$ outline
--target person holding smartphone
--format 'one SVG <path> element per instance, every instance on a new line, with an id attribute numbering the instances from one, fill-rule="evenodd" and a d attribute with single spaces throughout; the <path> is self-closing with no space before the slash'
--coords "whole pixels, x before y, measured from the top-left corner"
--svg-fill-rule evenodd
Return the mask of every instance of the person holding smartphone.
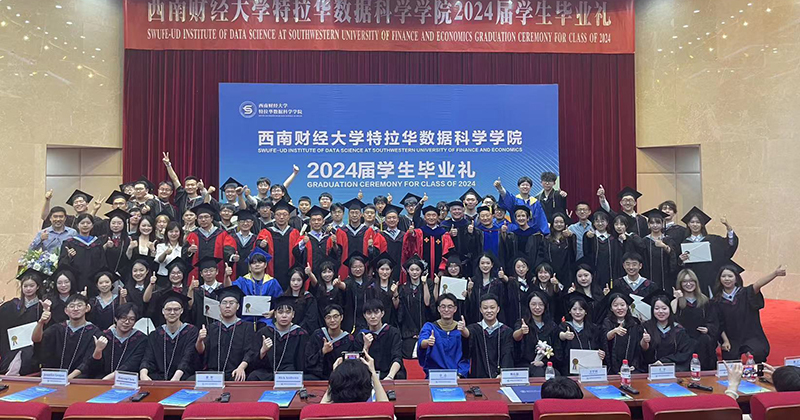
<path id="1" fill-rule="evenodd" d="M 321 400 L 321 404 L 364 402 L 369 401 L 374 390 L 376 402 L 388 402 L 389 398 L 383 388 L 374 366 L 374 361 L 368 352 L 362 352 L 358 358 L 347 358 L 347 354 L 337 359 L 333 366 L 333 370 L 330 375 L 329 386 Z"/>

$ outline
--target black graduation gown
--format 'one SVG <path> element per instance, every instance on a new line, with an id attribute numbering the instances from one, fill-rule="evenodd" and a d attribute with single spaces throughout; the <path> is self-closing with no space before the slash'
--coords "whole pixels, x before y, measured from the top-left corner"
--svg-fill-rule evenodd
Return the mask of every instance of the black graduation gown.
<path id="1" fill-rule="evenodd" d="M 490 334 L 484 330 L 480 324 L 476 323 L 467 326 L 470 332 L 468 351 L 470 363 L 470 367 L 469 378 L 494 378 L 499 375 L 501 369 L 514 367 L 514 361 L 513 352 L 514 344 L 512 335 L 513 333 L 512 329 L 506 325 L 502 325 Z"/>
<path id="2" fill-rule="evenodd" d="M 716 306 L 719 310 L 721 330 L 725 332 L 731 344 L 731 350 L 727 352 L 722 352 L 723 360 L 729 360 L 740 359 L 741 355 L 750 352 L 754 357 L 756 363 L 765 362 L 770 352 L 770 344 L 763 330 L 760 318 L 760 310 L 766 305 L 763 294 L 754 292 L 753 285 L 740 288 L 732 302 L 719 296 L 715 298 Z"/>
<path id="3" fill-rule="evenodd" d="M 376 299 L 381 301 L 384 307 L 384 312 L 383 321 L 390 325 L 397 326 L 399 317 L 398 310 L 394 307 L 392 298 L 391 285 L 394 283 L 390 281 L 388 288 L 385 291 L 380 284 L 380 279 L 374 279 L 366 289 L 365 292 L 365 301 Z M 431 294 L 431 300 L 433 297 Z"/>
<path id="4" fill-rule="evenodd" d="M 130 238 L 126 236 L 118 239 L 119 246 L 112 247 L 108 249 L 104 248 L 105 263 L 107 268 L 118 275 L 122 275 L 128 271 L 129 264 L 132 263 L 127 259 L 126 251 L 130 243 Z"/>
<path id="5" fill-rule="evenodd" d="M 332 247 L 328 251 L 328 241 L 331 235 L 325 232 L 319 240 L 313 235 L 309 233 L 305 235 L 309 238 L 309 243 L 307 243 L 301 252 L 299 246 L 294 247 L 293 252 L 295 256 L 295 261 L 299 264 L 305 265 L 309 260 L 310 253 L 312 271 L 318 279 L 321 279 L 321 270 L 320 265 L 326 260 L 326 256 L 335 261 L 341 261 L 340 254 L 341 247 Z"/>
<path id="6" fill-rule="evenodd" d="M 329 305 L 336 304 L 344 308 L 344 292 L 339 288 L 334 286 L 332 289 L 328 290 L 326 285 L 321 283 L 317 285 L 316 299 L 320 316 L 324 313 L 324 311 Z"/>
<path id="7" fill-rule="evenodd" d="M 253 356 L 252 371 L 248 377 L 248 381 L 267 381 L 274 380 L 274 371 L 304 371 L 306 363 L 306 351 L 310 337 L 307 331 L 294 324 L 289 331 L 281 336 L 273 326 L 265 326 L 256 333 L 253 342 Z M 259 354 L 264 338 L 272 338 L 273 344 L 262 360 Z"/>
<path id="8" fill-rule="evenodd" d="M 577 350 L 603 350 L 605 347 L 606 338 L 601 336 L 602 332 L 600 327 L 590 322 L 584 321 L 583 329 L 579 332 L 570 324 L 565 321 L 560 324 L 556 333 L 556 338 L 562 332 L 568 331 L 575 333 L 575 337 L 571 340 L 560 340 L 562 353 L 561 358 L 562 363 L 560 372 L 564 375 L 570 375 L 570 351 L 574 349 Z"/>
<path id="9" fill-rule="evenodd" d="M 87 320 L 91 322 L 101 330 L 105 330 L 115 324 L 115 310 L 120 304 L 120 300 L 119 296 L 114 297 L 104 308 L 99 303 L 100 299 L 99 295 L 90 299 L 89 302 L 91 309 L 87 316 Z"/>
<path id="10" fill-rule="evenodd" d="M 24 299 L 14 298 L 0 306 L 0 345 L 0 374 L 5 374 L 7 373 L 11 363 L 18 353 L 21 353 L 21 364 L 19 374 L 23 376 L 33 373 L 39 370 L 38 352 L 35 345 L 12 351 L 10 348 L 10 344 L 6 333 L 8 329 L 38 321 L 43 311 L 41 302 L 34 304 L 29 307 L 25 307 Z"/>
<path id="11" fill-rule="evenodd" d="M 294 302 L 295 308 L 295 313 L 293 322 L 298 325 L 306 331 L 313 331 L 321 327 L 320 313 L 316 299 L 312 293 L 304 292 L 303 296 L 298 297 Z"/>
<path id="12" fill-rule="evenodd" d="M 149 335 L 144 358 L 141 365 L 141 369 L 148 369 L 148 376 L 154 380 L 170 380 L 177 370 L 184 372 L 181 379 L 185 380 L 194 374 L 198 359 L 195 347 L 199 330 L 191 324 L 184 324 L 183 328 L 174 339 L 167 335 L 163 325 L 159 327 Z"/>
<path id="13" fill-rule="evenodd" d="M 109 328 L 101 333 L 108 340 L 108 344 L 103 350 L 102 355 L 102 359 L 98 360 L 90 357 L 90 377 L 97 379 L 101 379 L 112 372 L 118 371 L 138 373 L 147 348 L 147 335 L 139 331 L 134 329 L 125 341 L 121 342 L 114 335 Z M 94 346 L 92 346 L 92 354 L 94 350 Z"/>
<path id="14" fill-rule="evenodd" d="M 626 296 L 632 294 L 643 297 L 647 297 L 651 293 L 661 288 L 654 282 L 647 278 L 641 283 L 635 291 L 633 290 L 624 277 L 622 277 L 614 280 L 614 287 L 611 292 L 617 292 L 625 294 Z"/>
<path id="15" fill-rule="evenodd" d="M 211 324 L 206 326 L 207 334 L 205 341 L 205 350 L 201 356 L 202 370 L 224 372 L 226 380 L 233 380 L 232 372 L 244 361 L 248 363 L 248 367 L 253 364 L 254 359 L 255 339 L 256 330 L 253 322 L 244 321 L 240 319 L 228 328 L 219 321 L 215 321 Z"/>
<path id="16" fill-rule="evenodd" d="M 176 189 L 175 198 L 175 204 L 181 216 L 184 214 L 186 210 L 194 207 L 203 203 L 203 198 L 201 194 L 193 198 L 189 198 L 188 194 L 182 186 L 180 186 Z M 210 200 L 215 203 L 211 205 L 218 209 L 218 204 L 215 199 Z M 173 219 L 176 220 L 181 220 L 179 219 Z"/>
<path id="17" fill-rule="evenodd" d="M 543 253 L 544 259 L 552 266 L 557 279 L 567 290 L 574 282 L 574 267 L 576 256 L 575 252 L 576 242 L 575 236 L 573 235 L 567 238 L 562 237 L 560 241 L 556 242 L 549 235 L 543 242 Z M 535 267 L 533 265 L 531 272 Z"/>
<path id="18" fill-rule="evenodd" d="M 710 243 L 711 256 L 712 261 L 706 262 L 683 264 L 683 268 L 689 268 L 693 270 L 699 279 L 701 290 L 710 297 L 709 288 L 713 288 L 720 269 L 723 265 L 728 264 L 738 248 L 738 237 L 734 232 L 733 239 L 733 245 L 730 245 L 727 237 L 723 237 L 716 235 L 709 235 L 705 236 L 704 241 Z M 687 238 L 681 243 L 694 243 Z"/>
<path id="19" fill-rule="evenodd" d="M 451 236 L 454 248 L 458 254 L 462 262 L 464 262 L 463 271 L 471 274 L 475 268 L 471 261 L 479 254 L 475 254 L 476 250 L 474 249 L 477 238 L 474 236 L 478 233 L 476 228 L 471 235 L 468 231 L 468 227 L 471 223 L 466 217 L 456 220 L 450 218 L 443 221 L 440 225 L 445 228 L 449 234 L 454 226 L 458 232 L 455 237 Z"/>
<path id="20" fill-rule="evenodd" d="M 99 337 L 102 333 L 97 327 L 88 322 L 77 331 L 73 332 L 66 322 L 56 324 L 52 324 L 44 330 L 40 351 L 40 362 L 43 368 L 65 369 L 70 373 L 75 370 L 80 370 L 83 376 L 88 374 L 90 370 L 90 359 L 95 349 L 94 337 Z"/>
<path id="21" fill-rule="evenodd" d="M 209 292 L 203 287 L 201 282 L 201 285 L 193 290 L 194 299 L 193 297 L 191 312 L 191 323 L 199 329 L 204 325 L 207 327 L 216 321 L 212 318 L 205 315 L 205 306 L 204 302 L 206 297 L 219 301 L 219 299 L 215 292 L 224 286 L 220 283 L 212 292 Z"/>
<path id="22" fill-rule="evenodd" d="M 235 264 L 236 270 L 234 274 L 237 278 L 245 276 L 249 273 L 249 266 L 246 261 L 250 254 L 258 244 L 256 238 L 257 234 L 252 232 L 245 242 L 234 232 L 230 234 L 236 244 L 236 251 L 239 256 L 239 262 Z M 266 251 L 270 253 L 270 250 Z"/>
<path id="23" fill-rule="evenodd" d="M 328 380 L 333 369 L 333 365 L 337 358 L 341 356 L 342 352 L 358 351 L 362 350 L 356 346 L 353 335 L 343 331 L 332 344 L 334 349 L 325 355 L 322 352 L 324 341 L 327 337 L 327 328 L 315 330 L 305 347 L 305 368 L 304 372 L 309 375 L 309 378 L 316 378 L 319 380 Z"/>
<path id="24" fill-rule="evenodd" d="M 500 235 L 500 255 L 498 258 L 506 272 L 514 272 L 513 261 L 520 256 L 524 256 L 528 262 L 530 271 L 546 260 L 544 245 L 545 240 L 543 235 L 532 228 L 529 228 L 524 231 L 519 230 L 512 232 L 508 232 Z M 475 264 L 477 267 L 477 260 Z"/>
<path id="25" fill-rule="evenodd" d="M 78 293 L 88 287 L 88 295 L 91 297 L 97 294 L 96 286 L 92 281 L 92 275 L 101 269 L 106 267 L 106 260 L 103 248 L 103 241 L 96 237 L 88 243 L 76 237 L 65 240 L 62 244 L 59 260 L 59 264 L 67 264 L 73 267 L 77 283 L 74 288 Z M 76 252 L 75 257 L 70 258 L 67 249 L 72 247 Z"/>
<path id="26" fill-rule="evenodd" d="M 140 290 L 136 287 L 136 282 L 132 280 L 127 283 L 125 287 L 127 294 L 126 301 L 133 304 L 137 307 L 139 311 L 140 317 L 146 317 L 148 313 L 148 303 L 143 302 L 143 295 L 146 288 L 147 284 L 143 284 L 144 287 Z"/>
<path id="27" fill-rule="evenodd" d="M 147 311 L 146 314 L 151 320 L 154 326 L 160 326 L 166 322 L 160 304 L 162 295 L 174 289 L 170 288 L 164 288 L 162 289 L 158 289 L 153 292 L 150 302 L 146 306 Z M 189 310 L 185 310 L 181 316 L 181 322 L 190 323 L 194 321 L 193 312 L 190 308 Z M 182 291 L 185 293 L 188 289 L 183 287 Z M 202 305 L 202 298 L 199 305 Z"/>
<path id="28" fill-rule="evenodd" d="M 668 237 L 663 237 L 662 241 L 671 248 L 672 253 L 667 253 L 664 249 L 657 247 L 654 240 L 647 236 L 643 238 L 633 237 L 634 243 L 636 250 L 644 259 L 644 263 L 641 272 L 643 276 L 653 281 L 660 289 L 667 290 L 671 290 L 675 285 L 675 280 L 677 265 L 677 255 L 680 254 L 680 247 Z"/>
<path id="29" fill-rule="evenodd" d="M 670 238 L 675 244 L 679 244 L 683 242 L 687 235 L 687 229 L 683 226 L 676 224 L 672 224 L 665 228 L 663 232 L 666 236 Z M 680 254 L 680 250 L 678 250 L 678 254 Z"/>
<path id="30" fill-rule="evenodd" d="M 562 197 L 559 190 L 555 189 L 552 189 L 550 195 L 545 195 L 544 191 L 541 191 L 536 197 L 544 211 L 548 222 L 551 222 L 554 214 L 560 212 L 566 215 L 567 201 L 566 197 Z"/>
<path id="31" fill-rule="evenodd" d="M 273 226 L 269 231 L 272 237 L 274 250 L 272 250 L 273 277 L 277 279 L 283 290 L 290 290 L 290 280 L 289 273 L 292 267 L 290 263 L 290 256 L 294 245 L 291 240 L 292 233 L 297 231 L 292 227 L 288 227 L 284 234 L 280 233 L 277 228 Z"/>
<path id="32" fill-rule="evenodd" d="M 662 333 L 654 319 L 643 324 L 651 338 L 649 349 L 643 352 L 643 362 L 647 365 L 652 364 L 658 361 L 664 364 L 674 363 L 677 372 L 688 372 L 690 369 L 690 364 L 694 348 L 694 343 L 682 326 L 675 324 L 665 333 Z"/>
<path id="33" fill-rule="evenodd" d="M 424 324 L 429 321 L 430 317 L 429 307 L 424 304 L 424 292 L 422 287 L 426 287 L 421 283 L 415 288 L 409 280 L 399 288 L 400 301 L 399 316 L 401 335 L 403 342 L 403 358 L 411 359 L 417 342 L 418 335 Z M 433 295 L 431 292 L 430 299 L 431 304 L 433 304 Z"/>
<path id="34" fill-rule="evenodd" d="M 65 302 L 66 299 L 61 299 L 60 295 L 57 293 L 47 298 L 51 301 L 51 319 L 48 325 L 53 324 L 61 323 L 67 321 L 68 317 L 65 312 L 66 305 Z"/>
<path id="35" fill-rule="evenodd" d="M 480 273 L 477 279 L 473 279 L 473 288 L 467 299 L 468 303 L 465 316 L 467 323 L 470 324 L 479 322 L 482 318 L 480 311 L 480 302 L 483 296 L 492 294 L 499 299 L 498 305 L 501 309 L 500 316 L 502 320 L 503 309 L 506 305 L 505 299 L 506 291 L 506 285 L 500 280 L 494 276 L 488 284 L 482 285 L 482 280 Z"/>
<path id="36" fill-rule="evenodd" d="M 360 285 L 351 277 L 345 279 L 346 290 L 344 292 L 344 316 L 342 324 L 342 329 L 352 334 L 356 331 L 361 329 L 366 328 L 366 321 L 363 316 L 363 307 L 365 300 L 365 293 L 370 283 L 369 279 L 365 276 Z"/>
<path id="37" fill-rule="evenodd" d="M 622 337 L 615 335 L 611 340 L 607 340 L 607 333 L 619 325 L 616 321 L 606 316 L 603 322 L 600 333 L 605 342 L 605 346 L 604 350 L 606 354 L 604 363 L 608 368 L 608 373 L 614 375 L 619 374 L 623 360 L 627 359 L 630 366 L 638 372 L 647 372 L 648 368 L 642 359 L 642 350 L 640 344 L 643 333 L 643 326 L 637 319 L 630 317 L 625 321 L 624 326 L 628 333 Z"/>
<path id="38" fill-rule="evenodd" d="M 604 241 L 595 236 L 591 238 L 585 234 L 583 241 L 584 256 L 589 258 L 595 268 L 593 279 L 593 294 L 601 295 L 604 287 L 611 287 L 612 280 L 625 275 L 622 265 L 622 256 L 625 250 L 622 244 L 615 237 L 610 236 Z"/>
<path id="39" fill-rule="evenodd" d="M 386 378 L 394 362 L 400 363 L 400 369 L 395 376 L 395 379 L 406 379 L 407 375 L 403 361 L 402 352 L 402 339 L 399 329 L 388 324 L 384 324 L 380 330 L 375 334 L 367 329 L 361 330 L 355 337 L 356 348 L 363 349 L 364 339 L 363 334 L 371 334 L 373 337 L 373 341 L 369 349 L 369 355 L 373 358 L 375 370 L 379 373 L 380 379 Z"/>
<path id="40" fill-rule="evenodd" d="M 616 218 L 617 215 L 622 214 L 626 216 L 627 220 L 628 232 L 637 234 L 640 237 L 645 237 L 649 232 L 648 219 L 640 214 L 637 214 L 633 217 L 625 213 L 617 213 L 612 210 L 608 212 L 610 216 L 609 220 L 612 221 Z"/>
<path id="41" fill-rule="evenodd" d="M 396 264 L 392 272 L 392 278 L 394 282 L 399 281 L 401 269 L 400 264 L 402 261 L 402 252 L 404 233 L 398 229 L 398 234 L 394 237 L 388 233 L 383 231 L 378 233 L 384 238 L 386 245 L 386 251 Z"/>
<path id="42" fill-rule="evenodd" d="M 555 370 L 558 371 L 561 365 L 561 357 L 563 353 L 561 349 L 561 341 L 558 337 L 559 330 L 557 325 L 551 320 L 545 320 L 541 329 L 530 318 L 525 320 L 529 328 L 529 333 L 523 336 L 522 341 L 514 341 L 514 361 L 516 367 L 525 368 L 529 368 L 529 377 L 544 377 L 547 364 L 547 362 L 552 362 Z M 549 344 L 553 349 L 553 356 L 549 358 L 545 357 L 542 360 L 544 366 L 538 367 L 533 364 L 537 353 L 536 349 L 539 341 L 543 341 Z M 521 327 L 521 319 L 515 322 L 513 330 L 516 331 Z"/>
<path id="43" fill-rule="evenodd" d="M 529 286 L 531 283 L 529 279 L 526 283 L 521 283 L 518 278 L 509 276 L 509 281 L 505 285 L 506 296 L 505 297 L 505 305 L 501 308 L 500 317 L 505 325 L 515 325 L 515 322 L 523 317 L 528 317 L 530 312 L 528 308 L 527 298 L 531 290 Z"/>
<path id="44" fill-rule="evenodd" d="M 720 334 L 720 329 L 718 312 L 713 302 L 709 301 L 706 305 L 699 307 L 694 303 L 687 302 L 684 308 L 678 307 L 676 313 L 676 319 L 678 323 L 684 327 L 689 337 L 694 340 L 695 347 L 693 352 L 697 353 L 703 370 L 715 370 L 717 360 L 716 349 Z M 708 333 L 704 334 L 697 331 L 697 327 L 708 327 Z"/>

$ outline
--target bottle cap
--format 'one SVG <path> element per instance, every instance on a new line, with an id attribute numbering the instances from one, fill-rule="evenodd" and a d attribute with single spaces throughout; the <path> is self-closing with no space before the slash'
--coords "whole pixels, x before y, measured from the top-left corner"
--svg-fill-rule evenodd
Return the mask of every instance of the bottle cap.
<path id="1" fill-rule="evenodd" d="M 629 364 L 628 363 L 628 360 L 626 359 L 624 359 L 622 363 L 625 365 Z"/>
<path id="2" fill-rule="evenodd" d="M 698 354 L 697 353 L 693 353 L 692 357 L 694 358 L 698 358 Z"/>
<path id="3" fill-rule="evenodd" d="M 548 362 L 547 365 L 548 367 L 552 367 L 553 365 L 553 363 L 552 362 Z"/>

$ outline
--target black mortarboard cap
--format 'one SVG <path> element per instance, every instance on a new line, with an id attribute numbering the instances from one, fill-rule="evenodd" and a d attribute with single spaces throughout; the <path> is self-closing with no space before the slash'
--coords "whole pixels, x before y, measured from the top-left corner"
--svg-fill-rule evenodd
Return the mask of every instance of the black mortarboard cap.
<path id="1" fill-rule="evenodd" d="M 475 195 L 479 202 L 481 199 L 481 195 L 473 188 L 469 188 L 466 192 L 459 197 L 462 202 L 465 201 L 466 196 L 470 194 L 471 194 Z"/>
<path id="2" fill-rule="evenodd" d="M 730 261 L 722 266 L 724 266 L 728 265 L 733 267 L 736 271 L 739 274 L 743 273 L 746 270 L 744 268 L 732 260 L 728 260 Z"/>
<path id="3" fill-rule="evenodd" d="M 642 194 L 636 190 L 630 187 L 624 187 L 618 194 L 618 198 L 621 199 L 626 196 L 631 196 L 635 199 L 641 198 Z"/>
<path id="4" fill-rule="evenodd" d="M 190 271 L 191 267 L 184 259 L 180 257 L 176 257 L 167 264 L 166 267 L 168 274 L 171 273 L 174 268 L 177 267 L 184 273 L 184 275 Z"/>
<path id="5" fill-rule="evenodd" d="M 235 188 L 242 187 L 243 187 L 243 184 L 242 184 L 238 181 L 232 177 L 230 177 L 222 184 L 223 190 L 223 192 L 226 188 L 231 187 Z"/>
<path id="6" fill-rule="evenodd" d="M 358 210 L 362 210 L 365 206 L 366 208 L 366 204 L 359 199 L 355 198 L 348 201 L 343 204 L 343 207 L 349 210 L 357 209 Z"/>
<path id="7" fill-rule="evenodd" d="M 144 176 L 141 176 L 138 180 L 133 183 L 134 185 L 139 183 L 143 183 L 148 192 L 153 191 L 155 187 L 154 183 Z"/>
<path id="8" fill-rule="evenodd" d="M 412 193 L 408 193 L 400 200 L 400 204 L 404 205 L 405 206 L 406 205 L 406 201 L 412 198 L 416 200 L 416 203 L 419 203 L 422 199 L 423 198 L 419 196 Z"/>
<path id="9" fill-rule="evenodd" d="M 421 213 L 423 215 L 424 215 L 429 212 L 434 212 L 438 214 L 439 213 L 439 209 L 436 206 L 432 205 L 428 205 L 424 207 L 423 206 Z"/>
<path id="10" fill-rule="evenodd" d="M 296 211 L 296 208 L 293 206 L 287 201 L 285 199 L 281 199 L 281 200 L 275 203 L 274 203 L 272 208 L 273 212 L 277 212 L 279 210 L 286 210 L 290 213 Z"/>
<path id="11" fill-rule="evenodd" d="M 387 204 L 384 209 L 382 213 L 383 218 L 384 217 L 388 214 L 393 212 L 399 215 L 403 210 L 403 208 L 401 207 L 390 204 Z"/>
<path id="12" fill-rule="evenodd" d="M 306 216 L 310 217 L 316 215 L 320 215 L 324 218 L 327 217 L 330 212 L 319 206 L 315 205 L 314 205 L 306 212 Z"/>
<path id="13" fill-rule="evenodd" d="M 189 297 L 170 289 L 162 295 L 159 302 L 159 307 L 163 308 L 167 303 L 172 302 L 178 302 L 182 306 L 184 311 L 187 311 L 189 307 Z"/>
<path id="14" fill-rule="evenodd" d="M 256 214 L 254 211 L 247 209 L 239 209 L 235 214 L 237 217 L 239 221 L 249 220 L 253 220 L 252 221 L 256 220 Z"/>
<path id="15" fill-rule="evenodd" d="M 573 291 L 575 292 L 570 293 L 565 296 L 565 300 L 568 304 L 567 308 L 565 308 L 568 312 L 575 300 L 582 300 L 590 304 L 595 301 L 592 297 L 587 296 L 583 293 L 578 291 Z"/>
<path id="16" fill-rule="evenodd" d="M 44 279 L 49 277 L 42 272 L 31 267 L 28 267 L 21 273 L 15 278 L 21 281 L 28 278 L 32 278 L 37 284 L 41 285 Z"/>
<path id="17" fill-rule="evenodd" d="M 528 206 L 522 205 L 515 205 L 513 209 L 513 210 L 512 214 L 516 214 L 517 211 L 521 210 L 525 211 L 525 212 L 530 219 L 531 214 L 531 210 Z"/>
<path id="18" fill-rule="evenodd" d="M 203 203 L 196 206 L 191 209 L 196 215 L 207 214 L 211 215 L 213 217 L 217 216 L 218 212 L 211 204 L 207 203 Z"/>
<path id="19" fill-rule="evenodd" d="M 659 209 L 655 208 L 641 214 L 643 215 L 649 219 L 654 218 L 661 218 L 662 220 L 666 218 L 667 216 L 668 215 Z"/>
<path id="20" fill-rule="evenodd" d="M 86 200 L 87 204 L 91 202 L 92 201 L 94 197 L 80 190 L 76 189 L 66 201 L 66 204 L 71 205 L 73 205 L 74 200 L 79 196 L 84 196 Z"/>
<path id="21" fill-rule="evenodd" d="M 448 252 L 442 255 L 442 258 L 447 261 L 448 264 L 452 263 L 461 264 L 462 260 L 461 256 L 454 246 L 453 248 L 452 246 Z"/>
<path id="22" fill-rule="evenodd" d="M 216 268 L 222 259 L 212 256 L 205 256 L 196 263 L 196 267 L 201 270 L 212 267 Z"/>
<path id="23" fill-rule="evenodd" d="M 114 200 L 118 198 L 124 198 L 126 202 L 130 200 L 130 196 L 120 191 L 114 190 L 105 202 L 106 204 L 113 205 Z"/>
<path id="24" fill-rule="evenodd" d="M 687 225 L 693 216 L 697 216 L 702 224 L 706 225 L 713 219 L 697 207 L 695 206 L 686 213 L 681 220 Z"/>
<path id="25" fill-rule="evenodd" d="M 643 298 L 643 301 L 652 307 L 654 304 L 655 299 L 662 296 L 667 298 L 668 303 L 672 301 L 672 296 L 662 289 L 657 289 L 649 294 Z"/>
<path id="26" fill-rule="evenodd" d="M 129 219 L 130 215 L 127 211 L 120 209 L 115 209 L 105 213 L 105 215 L 109 220 L 114 217 L 118 217 L 122 219 L 123 221 L 127 221 Z"/>
<path id="27" fill-rule="evenodd" d="M 422 268 L 423 273 L 427 270 L 428 266 L 428 264 L 417 255 L 416 254 L 411 257 L 403 264 L 403 268 L 407 271 L 409 267 L 414 264 L 420 265 Z"/>
<path id="28" fill-rule="evenodd" d="M 482 205 L 478 207 L 477 206 L 476 212 L 479 214 L 484 211 L 494 212 L 493 211 L 493 210 L 490 206 L 486 206 Z"/>
<path id="29" fill-rule="evenodd" d="M 353 259 L 354 260 L 359 260 L 363 262 L 365 265 L 368 260 L 368 257 L 361 252 L 359 251 L 354 251 L 350 253 L 348 257 L 343 263 L 345 266 L 349 267 Z"/>
<path id="30" fill-rule="evenodd" d="M 282 295 L 277 297 L 273 303 L 272 302 L 271 309 L 278 311 L 277 310 L 282 307 L 288 307 L 295 311 L 297 297 L 292 296 L 288 295 Z"/>
<path id="31" fill-rule="evenodd" d="M 448 209 L 452 208 L 453 207 L 463 207 L 463 202 L 456 200 L 457 201 L 452 201 L 448 203 L 447 204 Z"/>
<path id="32" fill-rule="evenodd" d="M 227 297 L 231 297 L 235 298 L 237 302 L 241 303 L 244 296 L 244 294 L 238 286 L 234 285 L 218 289 L 214 292 L 218 301 L 220 302 Z"/>
<path id="33" fill-rule="evenodd" d="M 397 263 L 391 256 L 388 252 L 384 252 L 377 256 L 378 257 L 374 260 L 377 262 L 384 260 L 388 260 L 390 267 L 394 267 Z M 377 264 L 376 267 L 377 269 Z"/>

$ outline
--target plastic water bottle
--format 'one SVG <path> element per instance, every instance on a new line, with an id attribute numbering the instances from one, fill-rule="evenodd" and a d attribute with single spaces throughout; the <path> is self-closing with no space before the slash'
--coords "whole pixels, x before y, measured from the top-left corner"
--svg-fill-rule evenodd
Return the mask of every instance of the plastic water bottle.
<path id="1" fill-rule="evenodd" d="M 691 381 L 697 382 L 701 380 L 701 364 L 699 360 L 698 356 L 695 352 L 692 356 L 691 365 L 690 364 L 691 370 Z"/>
<path id="2" fill-rule="evenodd" d="M 627 358 L 623 362 L 620 372 L 621 384 L 623 386 L 631 386 L 631 370 Z"/>
<path id="3" fill-rule="evenodd" d="M 746 362 L 743 368 L 742 378 L 750 382 L 755 382 L 757 379 L 756 367 L 753 356 L 752 354 L 748 353 L 748 357 Z"/>
<path id="4" fill-rule="evenodd" d="M 548 380 L 552 378 L 555 378 L 555 370 L 554 370 L 552 362 L 548 362 L 547 365 L 545 373 L 545 379 Z"/>

